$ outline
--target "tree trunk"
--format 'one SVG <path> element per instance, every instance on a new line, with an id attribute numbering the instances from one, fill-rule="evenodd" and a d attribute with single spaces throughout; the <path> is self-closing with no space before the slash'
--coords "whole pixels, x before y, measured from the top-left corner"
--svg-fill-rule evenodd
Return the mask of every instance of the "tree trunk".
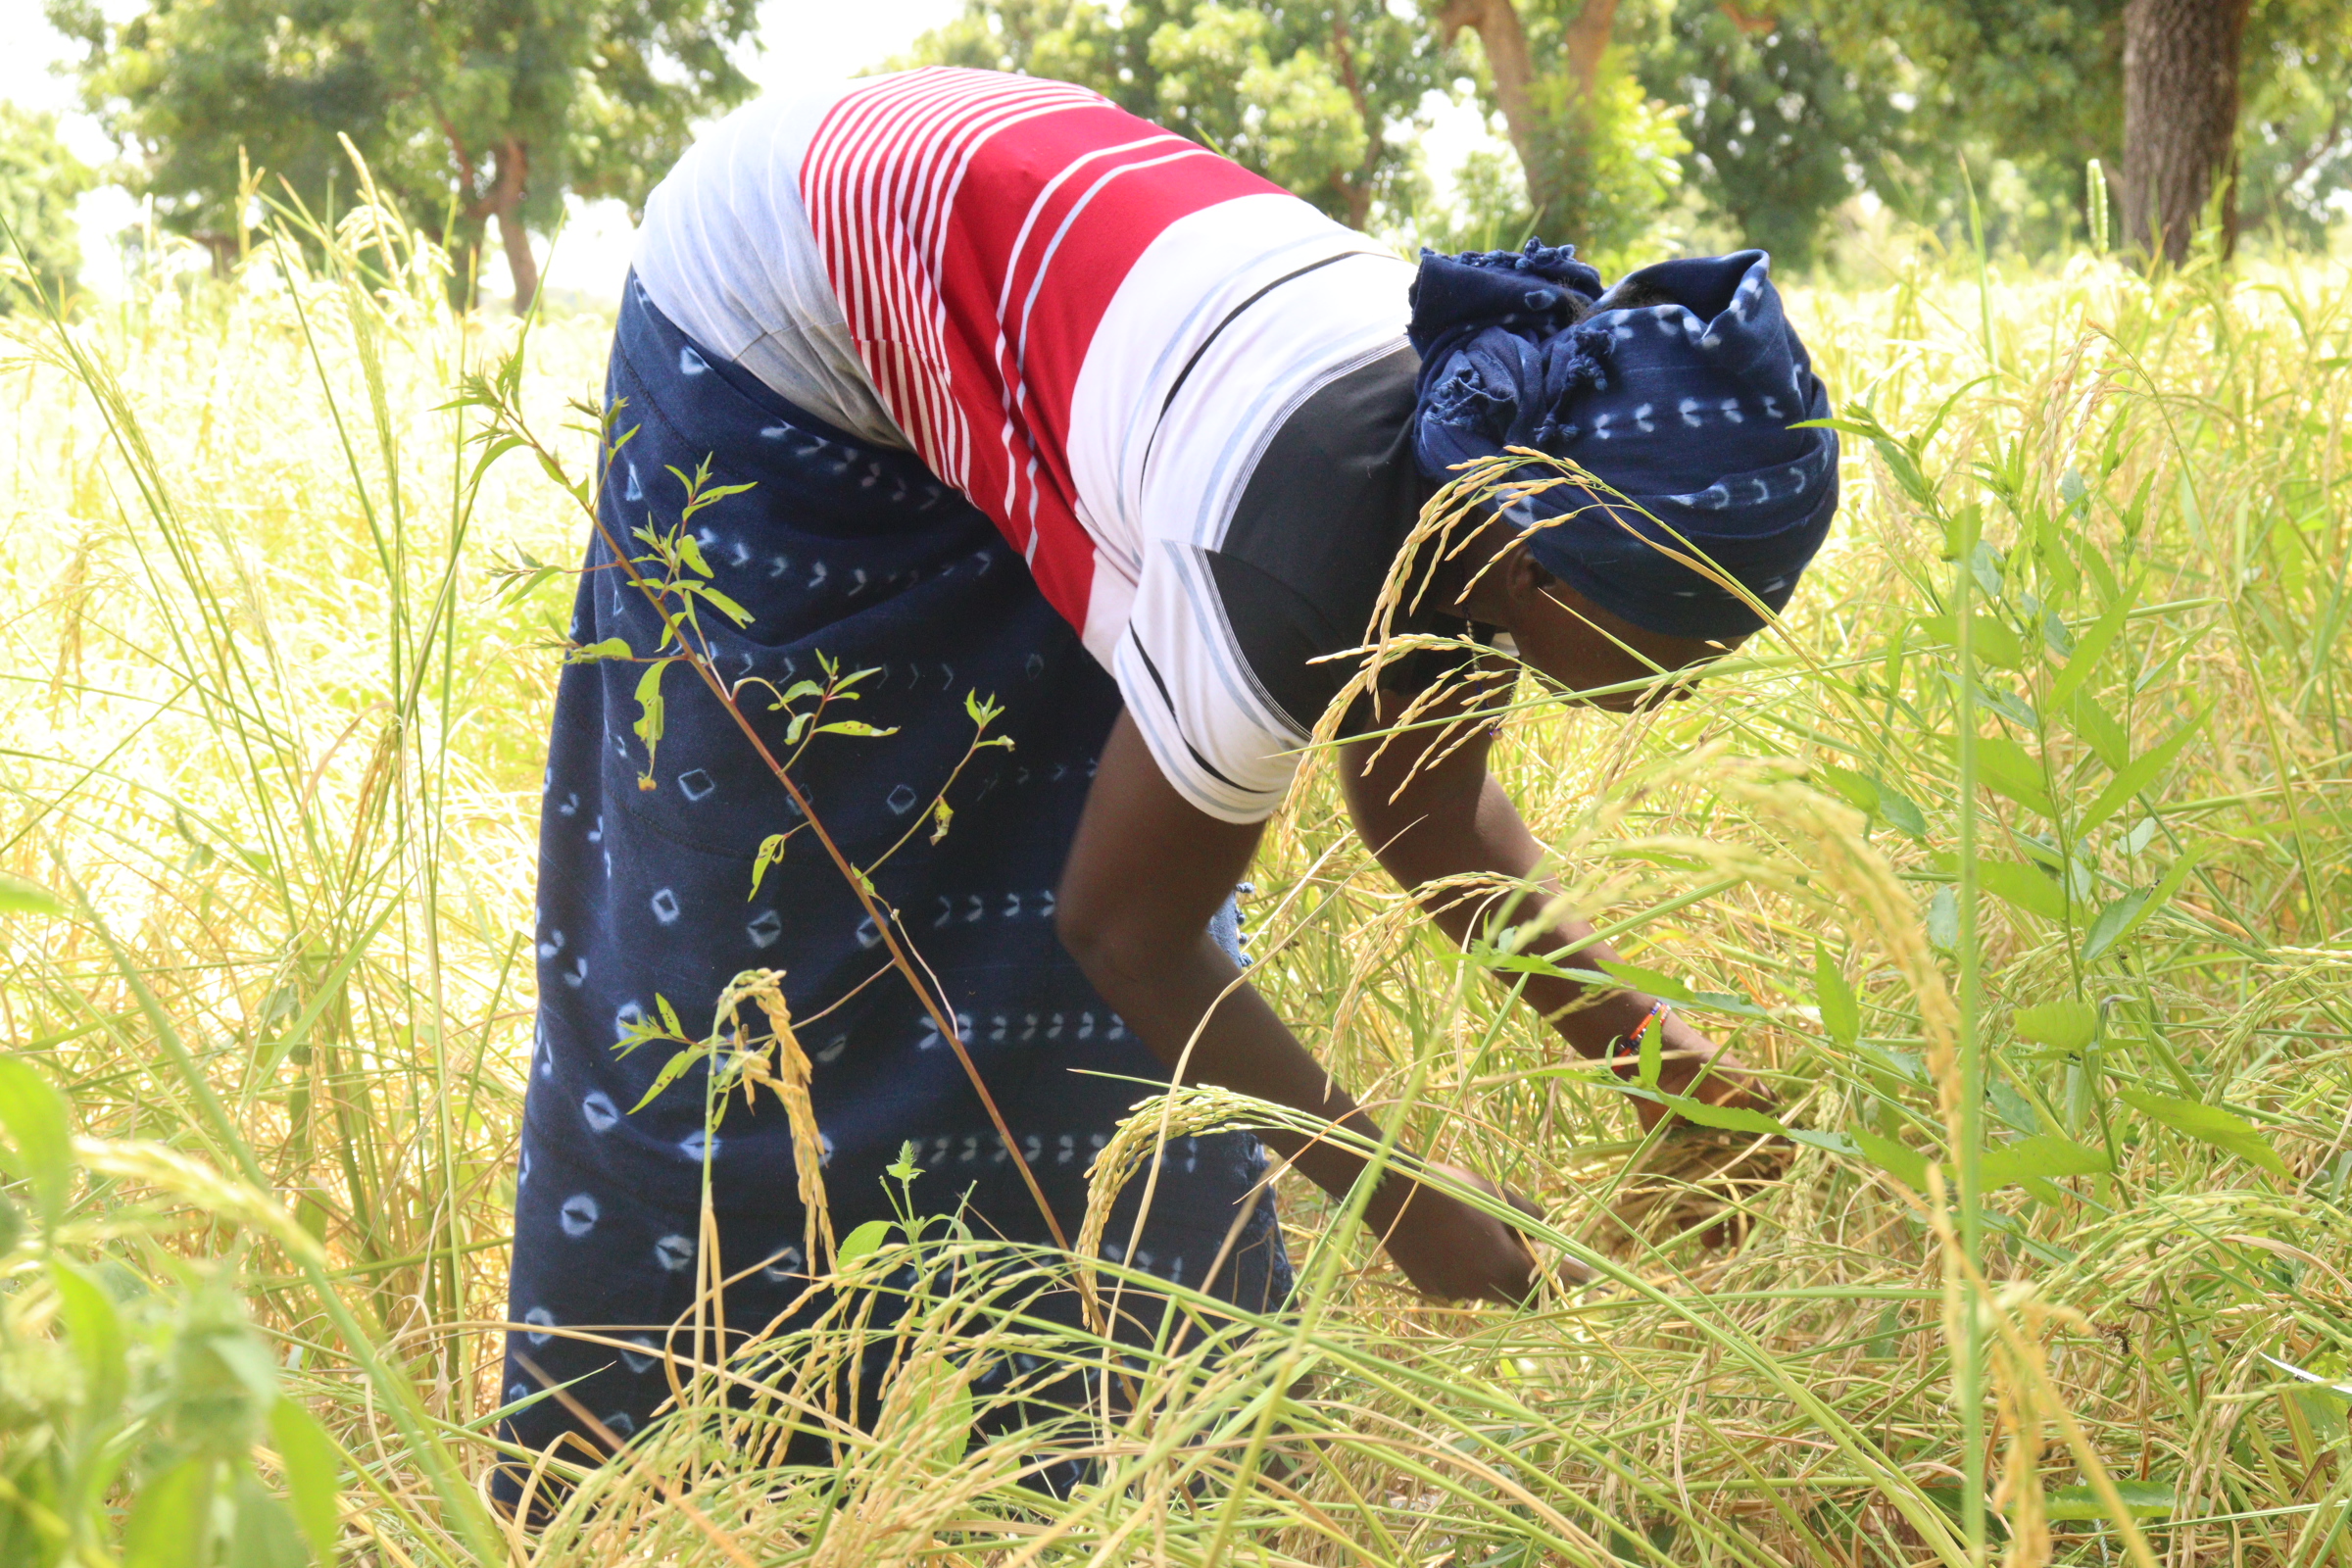
<path id="1" fill-rule="evenodd" d="M 539 275 L 530 241 L 519 216 L 520 201 L 517 197 L 513 203 L 500 209 L 497 214 L 502 241 L 514 284 L 513 308 L 517 316 L 527 313 L 535 300 L 539 285 Z"/>
<path id="2" fill-rule="evenodd" d="M 512 136 L 500 146 L 498 173 L 494 195 L 501 237 L 514 284 L 514 311 L 519 316 L 529 311 L 539 288 L 539 271 L 520 214 L 527 188 L 529 160 L 526 145 Z"/>
<path id="3" fill-rule="evenodd" d="M 527 146 L 517 138 L 509 137 L 498 146 L 496 174 L 490 190 L 468 207 L 468 216 L 476 220 L 495 216 L 514 285 L 514 309 L 518 316 L 528 311 L 538 292 L 539 271 L 520 214 L 526 194 L 529 162 Z M 474 181 L 474 165 L 463 156 L 462 145 L 444 122 L 444 127 L 453 148 L 460 148 L 460 162 L 469 187 Z"/>
<path id="4" fill-rule="evenodd" d="M 2179 265 L 2186 261 L 2195 228 L 2218 184 L 2222 189 L 2224 254 L 2233 250 L 2236 235 L 2235 134 L 2239 104 L 2239 66 L 2248 0 L 2127 0 L 2124 13 L 2125 146 L 2122 212 L 2124 244 Z"/>
<path id="5" fill-rule="evenodd" d="M 1509 137 L 1531 180 L 1531 196 L 1537 172 L 1532 151 L 1543 127 L 1533 98 L 1535 74 L 1523 24 L 1512 0 L 1449 0 L 1437 18 L 1441 44 L 1448 45 L 1465 25 L 1479 33 Z"/>
<path id="6" fill-rule="evenodd" d="M 1437 19 L 1440 41 L 1448 45 L 1464 25 L 1479 33 L 1508 134 L 1526 175 L 1531 203 L 1542 220 L 1575 229 L 1583 216 L 1583 200 L 1593 196 L 1581 174 L 1590 131 L 1587 118 L 1620 0 L 1587 0 L 1565 30 L 1564 41 L 1569 79 L 1577 96 L 1565 105 L 1543 90 L 1514 0 L 1448 0 Z M 1546 113 L 1545 98 L 1556 104 L 1556 113 Z"/>

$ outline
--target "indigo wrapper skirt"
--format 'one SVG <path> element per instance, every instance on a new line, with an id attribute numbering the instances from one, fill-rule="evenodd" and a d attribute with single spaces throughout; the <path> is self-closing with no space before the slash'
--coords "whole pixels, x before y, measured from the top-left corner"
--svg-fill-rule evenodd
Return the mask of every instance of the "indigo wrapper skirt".
<path id="1" fill-rule="evenodd" d="M 953 1052 L 888 958 L 851 887 L 804 830 L 753 888 L 766 837 L 802 820 L 719 703 L 683 664 L 662 685 L 666 721 L 648 771 L 635 662 L 572 663 L 562 672 L 545 786 L 537 919 L 538 1016 L 519 1156 L 505 1396 L 525 1399 L 543 1387 L 525 1357 L 615 1435 L 641 1432 L 670 1393 L 658 1350 L 669 1326 L 691 1310 L 706 1240 L 700 1213 L 706 1153 L 727 1323 L 737 1336 L 770 1322 L 808 1287 L 791 1133 L 781 1105 L 764 1092 L 708 1135 L 698 1067 L 634 1110 L 675 1046 L 613 1047 L 664 1004 L 700 1038 L 729 977 L 750 968 L 777 969 L 812 1063 L 811 1101 L 827 1152 L 823 1172 L 836 1234 L 893 1214 L 881 1174 L 910 1140 L 926 1214 L 963 1209 L 975 1232 L 1044 1246 L 1052 1236 Z M 707 608 L 700 617 L 722 675 L 776 692 L 841 670 L 872 670 L 829 710 L 895 734 L 818 736 L 791 769 L 813 810 L 855 864 L 869 865 L 906 836 L 873 884 L 955 1007 L 955 1024 L 1068 1237 L 1081 1223 L 1086 1169 L 1126 1111 L 1165 1071 L 1089 985 L 1054 932 L 1054 887 L 1119 698 L 982 514 L 907 453 L 872 447 L 812 417 L 702 351 L 628 281 L 610 362 L 615 458 L 601 502 L 605 532 L 638 550 L 631 533 L 676 525 L 690 473 L 754 488 L 698 512 L 690 527 L 718 588 L 752 615 L 741 629 Z M 1253 1309 L 1281 1304 L 1292 1285 L 1270 1199 L 1256 1193 L 1267 1158 L 1245 1133 L 1175 1140 L 1161 1152 L 1154 1200 L 1132 1255 L 1125 1250 L 1141 1183 L 1107 1232 L 1109 1256 Z M 579 645 L 623 638 L 640 655 L 660 643 L 654 610 L 593 540 L 569 635 Z M 923 818 L 973 739 L 967 694 L 1004 708 L 946 797 L 954 811 L 944 839 Z M 553 1398 L 514 1416 L 507 1435 L 535 1450 L 579 1428 Z M 740 685 L 741 701 L 779 757 L 787 714 L 771 713 L 769 690 Z M 1205 1280 L 1238 1216 L 1249 1215 L 1215 1281 Z"/>

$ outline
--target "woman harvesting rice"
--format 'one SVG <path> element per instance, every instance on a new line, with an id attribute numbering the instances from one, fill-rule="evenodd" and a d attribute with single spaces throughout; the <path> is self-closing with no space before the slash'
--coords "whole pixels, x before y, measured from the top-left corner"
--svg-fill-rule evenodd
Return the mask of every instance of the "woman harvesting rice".
<path id="1" fill-rule="evenodd" d="M 571 1399 L 624 1438 L 667 1396 L 661 1337 L 694 1303 L 700 1249 L 715 1236 L 730 1326 L 766 1325 L 807 1286 L 792 1137 L 783 1113 L 736 1108 L 713 1136 L 692 1087 L 646 1098 L 660 1053 L 614 1053 L 666 1004 L 701 1033 L 729 975 L 776 968 L 802 1028 L 836 1227 L 890 1216 L 881 1170 L 912 1139 L 925 1201 L 1017 1244 L 1075 1233 L 1088 1164 L 1149 1077 L 1184 1074 L 1377 1132 L 1239 975 L 1231 896 L 1319 717 L 1336 696 L 1419 512 L 1456 466 L 1518 444 L 1573 458 L 1640 507 L 1604 514 L 1587 492 L 1556 488 L 1478 520 L 1393 629 L 1512 644 L 1526 664 L 1612 709 L 1637 707 L 1642 683 L 1720 654 L 1786 602 L 1835 510 L 1834 438 L 1792 425 L 1827 409 L 1758 253 L 1657 264 L 1609 290 L 1564 248 L 1405 263 L 1232 163 L 1065 83 L 939 69 L 752 105 L 706 136 L 650 201 L 609 372 L 622 443 L 603 493 L 603 536 L 677 527 L 686 493 L 670 470 L 756 489 L 697 514 L 691 531 L 749 625 L 707 624 L 713 661 L 738 690 L 869 668 L 855 714 L 889 739 L 827 738 L 802 754 L 793 776 L 923 964 L 1004 1130 L 907 986 L 876 983 L 882 934 L 824 857 L 793 850 L 755 875 L 754 849 L 796 823 L 789 799 L 707 692 L 673 693 L 656 760 L 634 741 L 636 663 L 578 662 L 563 675 L 548 778 L 538 932 L 542 1004 L 518 1187 L 509 1396 L 568 1380 Z M 1544 853 L 1487 771 L 1483 734 L 1423 768 L 1421 730 L 1375 759 L 1364 736 L 1439 681 L 1438 716 L 1470 711 L 1458 662 L 1428 652 L 1388 665 L 1342 721 L 1347 801 L 1362 839 L 1408 889 L 1463 874 L 1532 877 Z M 1252 1309 L 1280 1302 L 1291 1281 L 1264 1184 L 1267 1147 L 1337 1195 L 1362 1167 L 1340 1148 L 1227 1133 L 1171 1145 L 1126 1262 Z M 1433 1296 L 1517 1299 L 1533 1288 L 1534 1257 L 1508 1226 L 1392 1174 L 1368 1210 L 1394 1260 Z M 1642 995 L 1537 978 L 1526 995 L 1579 1054 L 1608 1056 L 1662 1015 L 1666 1090 L 1743 1094 L 1719 1048 Z M 655 649 L 662 623 L 599 540 L 591 545 L 572 638 Z M 965 693 L 998 702 L 1009 748 L 972 753 Z M 1745 595 L 1657 550 L 1654 517 L 1705 552 Z M 536 1449 L 575 1425 L 553 1399 L 511 1424 Z M 953 831 L 909 833 L 952 776 Z M 1432 916 L 1460 942 L 1477 911 L 1432 899 Z M 698 1217 L 707 1167 L 716 1225 Z"/>

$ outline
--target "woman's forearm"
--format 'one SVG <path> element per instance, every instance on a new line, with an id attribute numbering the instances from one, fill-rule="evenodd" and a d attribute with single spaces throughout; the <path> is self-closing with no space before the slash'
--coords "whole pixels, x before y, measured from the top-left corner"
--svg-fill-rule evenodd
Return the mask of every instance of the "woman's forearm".
<path id="1" fill-rule="evenodd" d="M 1485 771 L 1482 748 L 1474 775 L 1427 775 L 1392 806 L 1371 780 L 1353 805 L 1386 869 L 1413 894 L 1433 920 L 1459 947 L 1495 938 L 1504 927 L 1537 920 L 1560 896 L 1556 880 L 1536 876 L 1544 852 L 1499 785 Z M 1596 965 L 1619 960 L 1613 946 L 1592 941 L 1594 927 L 1587 920 L 1560 912 L 1549 919 L 1545 933 L 1524 947 L 1531 952 L 1560 955 L 1560 966 L 1592 972 L 1592 985 L 1539 973 L 1526 975 L 1522 996 L 1575 1051 L 1587 1056 L 1603 1055 L 1648 1015 L 1653 1000 L 1610 982 Z M 1437 885 L 1462 876 L 1489 876 L 1522 884 L 1487 893 Z"/>
<path id="2" fill-rule="evenodd" d="M 1558 967 L 1591 972 L 1590 984 L 1546 974 L 1507 975 L 1506 982 L 1521 982 L 1522 997 L 1571 1048 L 1589 1058 L 1604 1055 L 1647 1019 L 1654 1000 L 1609 979 L 1597 965 L 1620 961 L 1613 946 L 1592 940 L 1594 928 L 1588 920 L 1562 913 L 1549 918 L 1543 933 L 1521 947 L 1523 952 L 1555 956 Z M 1527 925 L 1559 898 L 1557 883 L 1546 876 L 1523 891 L 1497 897 L 1437 895 L 1430 911 L 1435 922 L 1465 950 L 1474 939 L 1494 940 L 1507 925 Z"/>
<path id="3" fill-rule="evenodd" d="M 1370 1139 L 1382 1136 L 1379 1127 L 1314 1059 L 1213 940 L 1204 935 L 1181 948 L 1137 953 L 1082 952 L 1079 956 L 1093 983 L 1178 1081 L 1210 1084 L 1343 1124 Z M 1347 1193 L 1363 1169 L 1363 1158 L 1334 1143 L 1274 1129 L 1258 1135 L 1267 1146 L 1335 1198 Z M 1377 1221 L 1385 1206 L 1376 1194 L 1372 1213 Z"/>
<path id="4" fill-rule="evenodd" d="M 1410 781 L 1396 802 L 1387 798 L 1396 786 L 1376 776 L 1356 781 L 1348 794 L 1360 827 L 1386 867 L 1458 946 L 1496 938 L 1506 926 L 1527 924 L 1558 902 L 1560 889 L 1553 878 L 1536 875 L 1544 855 L 1507 795 L 1486 771 L 1483 746 Z M 1594 926 L 1583 918 L 1560 911 L 1522 951 L 1556 956 L 1559 967 L 1592 972 L 1591 984 L 1545 974 L 1510 974 L 1525 1000 L 1574 1052 L 1590 1059 L 1611 1055 L 1651 1014 L 1654 999 L 1609 980 L 1597 965 L 1620 961 L 1613 946 L 1593 940 Z M 1669 1015 L 1663 1029 L 1661 1086 L 1672 1092 L 1694 1091 L 1721 1049 L 1678 1015 Z M 1485 893 L 1438 884 L 1467 876 L 1487 876 L 1514 885 Z M 1634 1060 L 1621 1058 L 1621 1072 L 1634 1072 Z"/>
<path id="5" fill-rule="evenodd" d="M 1214 942 L 1203 936 L 1190 943 L 1142 943 L 1114 952 L 1116 943 L 1087 942 L 1081 959 L 1096 986 L 1180 1080 L 1214 1084 L 1326 1118 L 1373 1140 L 1381 1130 L 1316 1063 Z M 1391 1171 L 1369 1195 L 1362 1217 L 1414 1286 L 1441 1298 L 1521 1301 L 1537 1282 L 1537 1259 L 1510 1226 L 1436 1187 Z M 1268 1146 L 1336 1199 L 1346 1195 L 1365 1171 L 1366 1159 L 1331 1141 L 1275 1129 L 1259 1135 Z M 1446 1177 L 1534 1210 L 1474 1174 L 1439 1165 Z"/>

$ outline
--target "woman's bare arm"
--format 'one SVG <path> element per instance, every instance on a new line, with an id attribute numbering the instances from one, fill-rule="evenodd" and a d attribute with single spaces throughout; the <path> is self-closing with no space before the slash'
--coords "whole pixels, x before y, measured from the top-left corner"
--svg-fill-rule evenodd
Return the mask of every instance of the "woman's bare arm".
<path id="1" fill-rule="evenodd" d="M 1492 736 L 1483 726 L 1465 740 L 1459 729 L 1439 724 L 1396 735 L 1384 749 L 1376 735 L 1347 741 L 1342 750 L 1343 792 L 1358 833 L 1400 886 L 1415 892 L 1433 919 L 1460 946 L 1505 922 L 1525 923 L 1559 896 L 1556 880 L 1537 874 L 1545 854 L 1488 766 Z M 1546 949 L 1574 947 L 1562 966 L 1593 970 L 1592 986 L 1544 975 L 1527 975 L 1523 996 L 1572 1048 L 1589 1058 L 1605 1055 L 1648 1017 L 1654 999 L 1617 986 L 1594 966 L 1620 959 L 1611 945 L 1592 941 L 1593 927 L 1581 917 L 1554 916 Z M 1720 1047 L 1674 1013 L 1664 1029 L 1661 1088 L 1682 1094 L 1698 1079 L 1701 1098 L 1721 1102 L 1760 1102 L 1753 1087 L 1732 1072 Z M 1535 889 L 1512 900 L 1438 889 L 1432 885 L 1464 876 L 1486 876 Z M 1416 716 L 1415 723 L 1451 718 L 1478 725 L 1475 697 L 1464 692 Z M 1462 744 L 1439 760 L 1420 766 L 1425 753 L 1442 753 L 1457 739 Z M 1363 728 L 1379 724 L 1381 710 L 1368 703 Z M 1642 1120 L 1653 1124 L 1661 1109 L 1645 1102 Z M 1387 697 L 1387 712 L 1400 711 L 1398 699 Z"/>
<path id="2" fill-rule="evenodd" d="M 1263 828 L 1217 821 L 1187 803 L 1162 776 L 1130 717 L 1122 713 L 1104 749 L 1064 871 L 1056 906 L 1057 931 L 1089 979 L 1165 1065 L 1189 1081 L 1213 1084 L 1318 1115 L 1377 1139 L 1380 1130 L 1302 1047 L 1206 932 L 1207 921 L 1247 871 Z M 1366 1216 L 1414 1285 L 1435 1297 L 1517 1300 L 1533 1288 L 1535 1259 L 1510 1228 L 1452 1199 L 1392 1175 L 1373 1195 Z M 1266 1143 L 1334 1197 L 1347 1193 L 1364 1168 L 1359 1156 L 1331 1145 L 1271 1132 Z"/>

